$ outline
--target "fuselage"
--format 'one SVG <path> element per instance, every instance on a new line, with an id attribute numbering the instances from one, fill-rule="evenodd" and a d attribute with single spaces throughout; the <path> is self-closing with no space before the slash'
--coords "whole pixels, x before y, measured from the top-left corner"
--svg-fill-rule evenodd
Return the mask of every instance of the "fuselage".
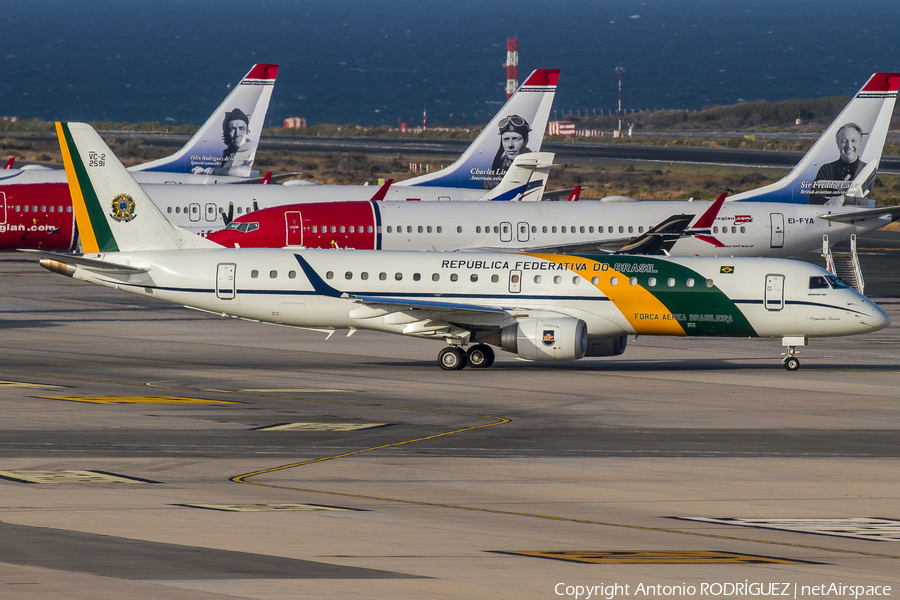
<path id="1" fill-rule="evenodd" d="M 758 337 L 827 337 L 863 333 L 886 327 L 890 320 L 878 306 L 815 265 L 782 259 L 584 255 L 549 255 L 488 252 L 465 253 L 263 249 L 212 249 L 183 251 L 127 252 L 87 257 L 148 269 L 146 273 L 115 275 L 78 267 L 66 273 L 79 279 L 217 313 L 283 325 L 331 329 L 356 328 L 429 337 L 449 326 L 480 331 L 503 328 L 532 314 L 552 314 L 584 320 L 589 338 L 607 338 L 622 334 Z M 428 306 L 384 308 L 392 302 L 440 303 L 444 309 L 431 311 Z M 447 307 L 465 307 L 460 315 L 446 317 Z M 471 308 L 496 311 L 466 317 Z"/>
<path id="2" fill-rule="evenodd" d="M 671 215 L 682 214 L 700 215 L 710 207 L 711 202 L 653 201 L 617 202 L 526 202 L 516 203 L 470 202 L 452 204 L 404 202 L 349 202 L 291 206 L 266 209 L 238 218 L 225 230 L 210 234 L 210 239 L 228 247 L 267 247 L 302 246 L 310 248 L 345 248 L 395 250 L 449 250 L 483 248 L 516 250 L 618 240 L 639 236 Z M 759 202 L 725 202 L 709 233 L 723 245 L 719 247 L 701 239 L 686 237 L 678 241 L 670 253 L 674 255 L 783 257 L 820 248 L 825 233 L 833 244 L 848 239 L 851 234 L 872 230 L 889 222 L 891 217 L 869 218 L 851 224 L 821 219 L 822 214 L 857 211 L 852 207 L 831 207 Z"/>

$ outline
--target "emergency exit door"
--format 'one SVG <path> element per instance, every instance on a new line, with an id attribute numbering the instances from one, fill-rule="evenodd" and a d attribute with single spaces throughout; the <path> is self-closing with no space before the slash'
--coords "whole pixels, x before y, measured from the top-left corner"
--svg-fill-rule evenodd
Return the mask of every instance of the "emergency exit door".
<path id="1" fill-rule="evenodd" d="M 770 311 L 779 311 L 783 309 L 784 305 L 784 282 L 785 276 L 778 274 L 770 274 L 766 276 L 766 287 L 764 300 L 766 309 Z"/>
<path id="2" fill-rule="evenodd" d="M 784 216 L 782 213 L 770 213 L 771 235 L 771 248 L 782 248 L 784 244 L 785 229 Z"/>
<path id="3" fill-rule="evenodd" d="M 236 264 L 220 264 L 217 266 L 216 289 L 216 294 L 218 298 L 227 300 L 234 299 L 236 294 L 235 282 Z"/>
<path id="4" fill-rule="evenodd" d="M 286 246 L 303 246 L 303 230 L 301 213 L 298 211 L 287 211 L 285 214 L 286 228 Z"/>

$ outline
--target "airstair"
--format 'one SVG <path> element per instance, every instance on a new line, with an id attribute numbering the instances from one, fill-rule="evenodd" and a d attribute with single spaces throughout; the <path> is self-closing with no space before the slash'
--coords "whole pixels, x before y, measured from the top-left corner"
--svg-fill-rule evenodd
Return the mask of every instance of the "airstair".
<path id="1" fill-rule="evenodd" d="M 850 238 L 850 252 L 838 251 L 832 251 L 829 245 L 828 236 L 823 235 L 823 246 L 822 255 L 826 260 L 826 269 L 859 292 L 864 294 L 864 280 L 859 261 L 857 251 L 857 236 L 853 233 Z"/>

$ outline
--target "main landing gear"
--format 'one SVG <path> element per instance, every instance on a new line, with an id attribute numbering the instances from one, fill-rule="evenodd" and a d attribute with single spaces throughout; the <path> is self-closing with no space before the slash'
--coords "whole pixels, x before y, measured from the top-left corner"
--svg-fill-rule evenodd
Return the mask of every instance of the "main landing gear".
<path id="1" fill-rule="evenodd" d="M 490 346 L 483 344 L 477 344 L 467 351 L 463 351 L 459 346 L 453 346 L 447 347 L 441 350 L 438 356 L 438 362 L 440 367 L 444 370 L 460 370 L 466 367 L 467 365 L 473 368 L 487 368 L 493 364 L 495 357 L 494 351 Z"/>

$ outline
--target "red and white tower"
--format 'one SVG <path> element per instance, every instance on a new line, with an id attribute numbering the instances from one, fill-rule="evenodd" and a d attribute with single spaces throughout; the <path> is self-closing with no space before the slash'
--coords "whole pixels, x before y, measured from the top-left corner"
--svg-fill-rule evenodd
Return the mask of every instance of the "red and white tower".
<path id="1" fill-rule="evenodd" d="M 518 38 L 507 38 L 507 59 L 506 66 L 507 72 L 506 95 L 507 100 L 513 95 L 518 87 L 518 66 L 519 62 L 518 49 Z"/>

